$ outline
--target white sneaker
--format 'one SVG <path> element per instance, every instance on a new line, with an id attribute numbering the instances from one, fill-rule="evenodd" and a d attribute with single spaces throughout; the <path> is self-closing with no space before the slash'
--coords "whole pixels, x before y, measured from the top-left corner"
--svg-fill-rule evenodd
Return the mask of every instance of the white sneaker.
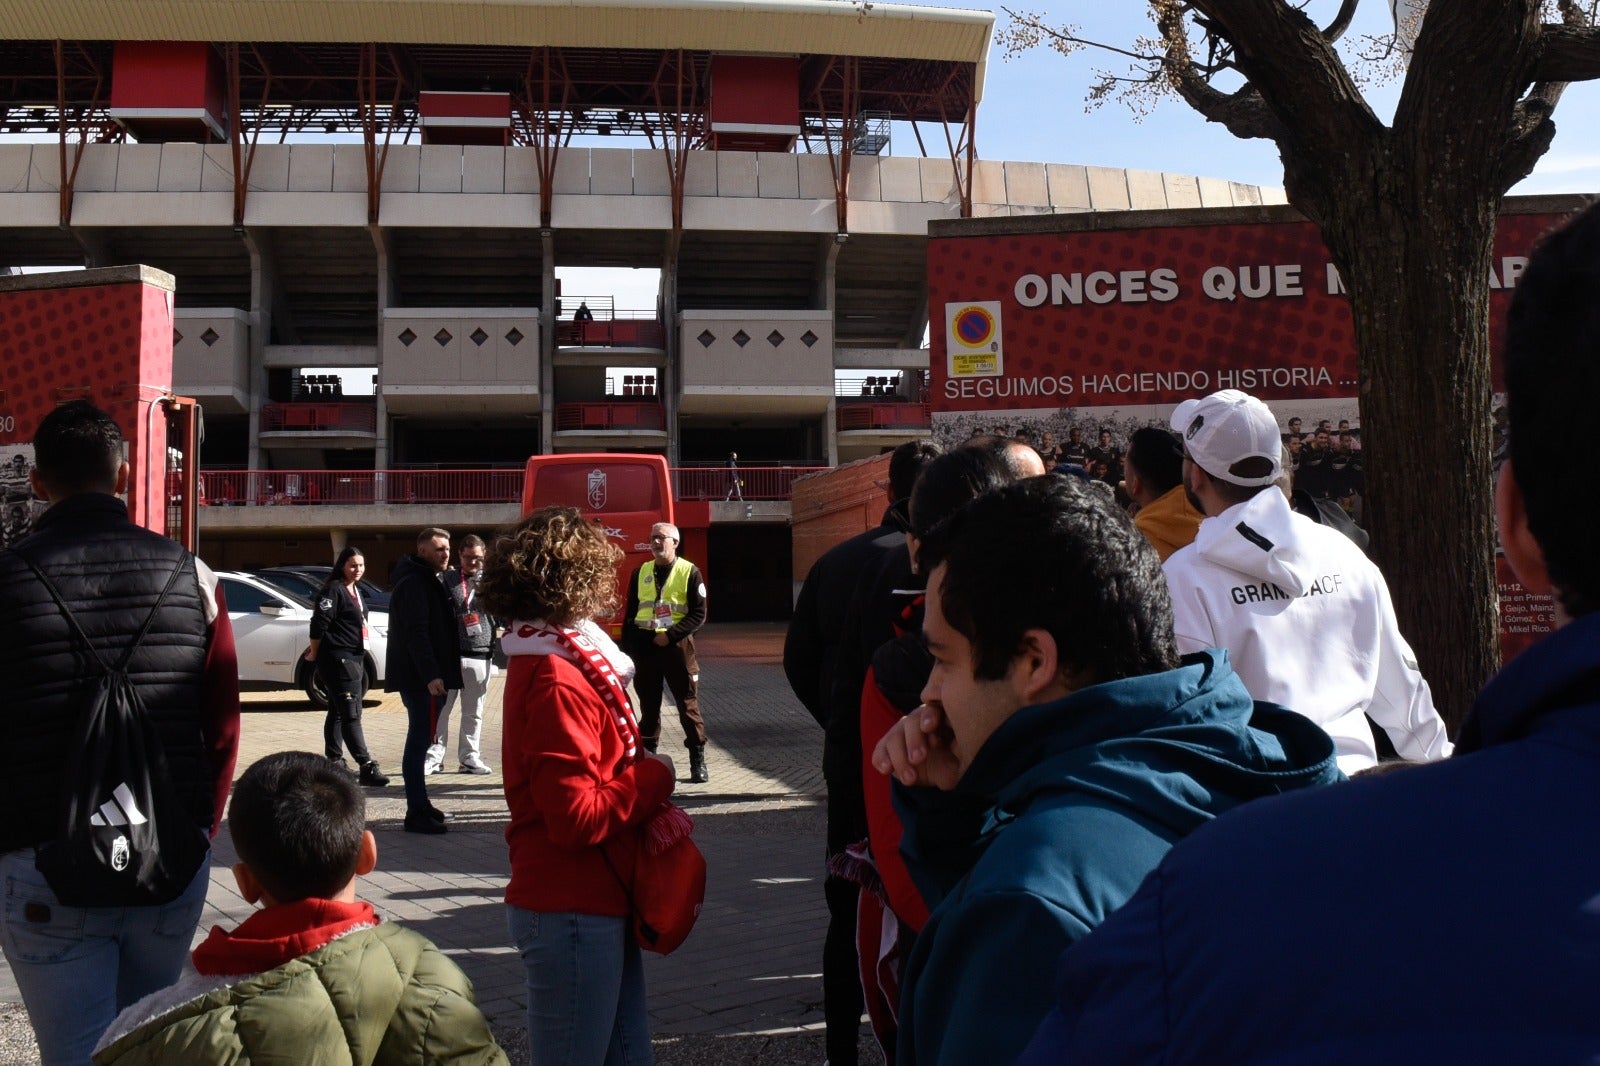
<path id="1" fill-rule="evenodd" d="M 423 772 L 425 776 L 431 776 L 437 774 L 441 768 L 441 764 L 430 759 L 425 761 Z"/>
<path id="2" fill-rule="evenodd" d="M 463 773 L 477 775 L 488 775 L 493 773 L 492 769 L 488 766 L 480 761 L 480 762 L 469 764 L 462 764 L 459 770 Z"/>

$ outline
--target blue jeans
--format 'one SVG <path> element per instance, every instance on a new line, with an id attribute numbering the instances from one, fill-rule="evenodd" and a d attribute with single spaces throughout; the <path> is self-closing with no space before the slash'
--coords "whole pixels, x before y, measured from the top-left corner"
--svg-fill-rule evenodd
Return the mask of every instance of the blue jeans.
<path id="1" fill-rule="evenodd" d="M 570 913 L 532 912 L 508 905 L 508 925 L 527 972 L 527 1017 L 531 1063 L 570 1066 L 631 1066 L 653 1063 L 640 949 L 631 936 L 626 918 Z"/>
<path id="2" fill-rule="evenodd" d="M 209 857 L 179 898 L 161 906 L 76 908 L 61 905 L 34 864 L 34 850 L 23 849 L 0 854 L 0 876 L 5 892 L 0 944 L 13 972 L 39 1043 L 44 1066 L 84 1066 L 97 1042 L 121 1010 L 143 997 L 173 984 L 180 975 L 202 913 L 209 884 Z"/>
<path id="3" fill-rule="evenodd" d="M 402 754 L 401 765 L 408 814 L 422 815 L 431 807 L 426 790 L 425 761 L 428 748 L 432 741 L 439 711 L 444 697 L 435 697 L 424 687 L 419 689 L 400 688 L 399 694 L 407 713 L 407 732 Z"/>

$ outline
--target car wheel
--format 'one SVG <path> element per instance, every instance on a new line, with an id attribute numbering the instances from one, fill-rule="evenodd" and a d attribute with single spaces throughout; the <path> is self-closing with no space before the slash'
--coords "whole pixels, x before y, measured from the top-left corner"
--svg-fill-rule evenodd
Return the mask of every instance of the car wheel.
<path id="1" fill-rule="evenodd" d="M 319 673 L 315 668 L 306 669 L 304 690 L 313 707 L 319 710 L 326 710 L 329 702 L 327 692 L 323 681 Z"/>
<path id="2" fill-rule="evenodd" d="M 310 667 L 305 670 L 304 681 L 304 690 L 310 702 L 316 710 L 324 710 L 328 709 L 329 701 L 327 691 L 318 671 L 314 667 Z M 371 670 L 364 667 L 363 676 L 363 692 L 371 690 Z"/>

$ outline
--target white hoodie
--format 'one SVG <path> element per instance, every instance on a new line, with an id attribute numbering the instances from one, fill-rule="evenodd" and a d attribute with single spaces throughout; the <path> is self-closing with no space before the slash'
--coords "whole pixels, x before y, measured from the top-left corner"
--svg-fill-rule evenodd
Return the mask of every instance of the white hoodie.
<path id="1" fill-rule="evenodd" d="M 1412 762 L 1446 758 L 1452 749 L 1411 650 L 1399 631 L 1386 583 L 1375 565 L 1345 536 L 1292 511 L 1283 494 L 1274 487 L 1203 521 L 1194 543 L 1175 552 L 1164 565 L 1172 597 L 1178 650 L 1185 654 L 1209 647 L 1224 648 L 1253 698 L 1279 703 L 1318 722 L 1336 741 L 1340 768 L 1348 774 L 1376 763 L 1376 749 L 1365 713 L 1386 730 L 1399 754 Z"/>

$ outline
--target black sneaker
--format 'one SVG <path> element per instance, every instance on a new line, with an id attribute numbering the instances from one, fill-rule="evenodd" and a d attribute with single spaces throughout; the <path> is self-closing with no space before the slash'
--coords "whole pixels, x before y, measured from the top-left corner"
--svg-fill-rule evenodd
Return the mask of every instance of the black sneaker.
<path id="1" fill-rule="evenodd" d="M 382 773 L 376 761 L 370 761 L 361 767 L 358 780 L 359 785 L 373 787 L 382 787 L 389 784 L 390 778 Z"/>
<path id="2" fill-rule="evenodd" d="M 419 815 L 406 814 L 403 824 L 403 829 L 407 832 L 429 835 L 442 835 L 449 831 L 442 821 L 436 821 L 427 812 Z"/>
<path id="3" fill-rule="evenodd" d="M 430 804 L 426 811 L 427 816 L 432 820 L 441 824 L 450 820 L 452 816 L 446 812 Z"/>

